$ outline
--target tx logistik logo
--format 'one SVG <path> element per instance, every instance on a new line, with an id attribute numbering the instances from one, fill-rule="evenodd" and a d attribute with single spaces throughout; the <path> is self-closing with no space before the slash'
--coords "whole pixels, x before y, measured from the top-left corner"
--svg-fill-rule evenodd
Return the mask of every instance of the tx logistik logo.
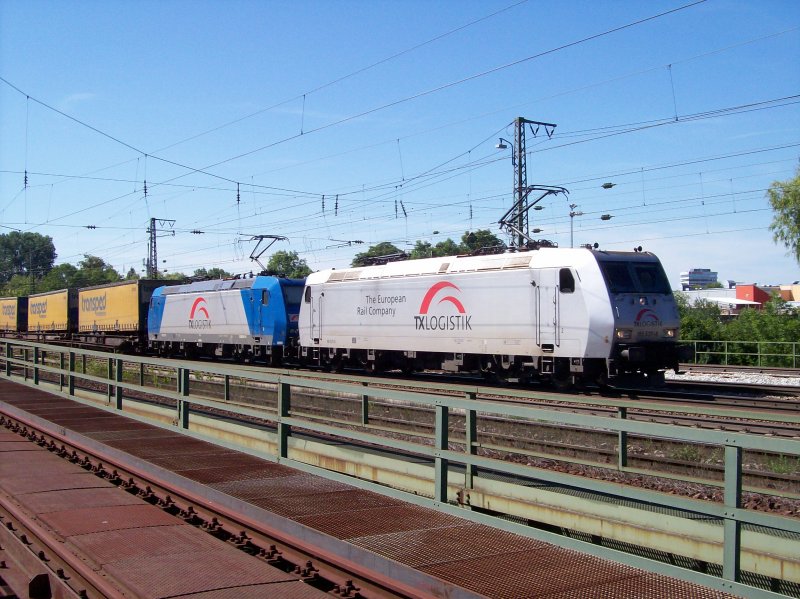
<path id="1" fill-rule="evenodd" d="M 29 313 L 35 315 L 42 316 L 46 315 L 47 311 L 47 300 L 42 300 L 38 301 L 30 302 L 29 309 Z"/>
<path id="2" fill-rule="evenodd" d="M 101 295 L 91 296 L 81 298 L 81 312 L 91 312 L 98 316 L 104 316 L 106 311 L 106 306 L 107 302 L 105 292 Z"/>
<path id="3" fill-rule="evenodd" d="M 201 296 L 196 298 L 192 305 L 189 316 L 189 327 L 192 329 L 211 329 L 211 322 L 208 310 L 207 309 L 207 303 L 204 297 Z M 202 315 L 205 318 L 201 318 Z"/>
<path id="4" fill-rule="evenodd" d="M 646 308 L 639 311 L 634 320 L 634 327 L 660 327 L 662 323 L 658 315 L 649 308 Z"/>
<path id="5" fill-rule="evenodd" d="M 423 298 L 418 315 L 414 316 L 416 330 L 432 331 L 441 330 L 446 331 L 471 330 L 471 316 L 466 315 L 466 311 L 460 300 L 452 295 L 447 295 L 438 300 L 437 305 L 448 303 L 452 305 L 458 313 L 457 315 L 428 315 L 429 310 L 435 298 L 440 291 L 450 289 L 460 292 L 459 288 L 454 284 L 447 281 L 442 281 L 430 287 Z"/>

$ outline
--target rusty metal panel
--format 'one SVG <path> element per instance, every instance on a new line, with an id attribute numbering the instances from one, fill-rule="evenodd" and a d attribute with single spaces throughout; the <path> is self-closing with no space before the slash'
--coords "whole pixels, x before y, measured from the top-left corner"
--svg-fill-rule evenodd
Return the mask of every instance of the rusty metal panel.
<path id="1" fill-rule="evenodd" d="M 243 583 L 256 584 L 272 583 L 296 580 L 296 578 L 282 571 L 241 552 L 231 551 L 228 546 L 225 551 L 211 551 L 172 555 L 167 559 L 162 555 L 142 557 L 109 564 L 103 568 L 106 572 L 123 583 L 144 592 L 141 597 L 148 598 L 171 597 L 226 588 L 241 588 Z"/>
<path id="2" fill-rule="evenodd" d="M 42 520 L 63 536 L 86 534 L 100 531 L 130 529 L 154 526 L 163 526 L 174 525 L 175 521 L 174 517 L 165 512 L 146 503 L 135 505 L 97 507 L 51 512 L 39 515 Z"/>
<path id="3" fill-rule="evenodd" d="M 464 519 L 409 504 L 361 510 L 357 513 L 351 512 L 341 512 L 326 514 L 317 514 L 296 518 L 299 523 L 339 539 L 353 540 L 363 537 L 415 530 L 438 529 L 446 535 L 445 528 L 464 525 Z"/>
<path id="4" fill-rule="evenodd" d="M 69 538 L 67 542 L 89 555 L 99 567 L 109 563 L 153 556 L 212 551 L 227 546 L 221 541 L 187 524 L 180 523 L 174 518 L 171 525 L 150 527 L 139 529 L 112 530 L 76 535 Z"/>
<path id="5" fill-rule="evenodd" d="M 224 493 L 241 499 L 248 500 L 266 497 L 273 497 L 295 495 L 305 495 L 341 491 L 355 492 L 351 486 L 331 480 L 287 469 L 288 475 L 241 481 L 234 481 L 211 485 L 216 489 Z"/>
<path id="6" fill-rule="evenodd" d="M 96 432 L 92 432 L 89 436 L 94 439 L 115 447 L 115 442 L 136 439 L 143 443 L 151 442 L 153 439 L 173 437 L 173 432 L 154 427 L 143 423 L 134 422 L 130 426 L 120 430 Z"/>
<path id="7" fill-rule="evenodd" d="M 25 451 L 6 456 L 0 462 L 0 472 L 5 480 L 12 478 L 27 478 L 33 475 L 42 476 L 49 476 L 54 473 L 66 474 L 75 473 L 74 467 L 70 463 L 60 459 L 46 459 L 52 455 L 41 451 Z M 33 447 L 37 447 L 33 444 L 29 443 Z"/>
<path id="8" fill-rule="evenodd" d="M 485 557 L 464 559 L 458 554 L 453 554 L 450 560 L 419 568 L 424 572 L 450 580 L 457 578 L 466 589 L 499 599 L 504 598 L 513 599 L 546 596 L 556 593 L 568 592 L 570 597 L 583 597 L 583 592 L 598 585 L 615 585 L 639 577 L 644 574 L 629 567 L 548 545 L 542 545 L 533 551 L 499 554 L 489 559 Z M 611 594 L 617 597 L 627 596 L 638 597 L 643 596 L 636 592 L 630 595 Z"/>
<path id="9" fill-rule="evenodd" d="M 199 483 L 211 486 L 215 486 L 225 483 L 239 481 L 247 481 L 253 479 L 265 479 L 275 477 L 285 477 L 297 472 L 285 466 L 260 460 L 257 464 L 253 464 L 246 467 L 234 469 L 223 467 L 214 467 L 188 472 L 181 473 Z"/>
<path id="10" fill-rule="evenodd" d="M 191 455 L 181 455 L 175 456 L 167 455 L 160 458 L 148 458 L 148 461 L 154 464 L 170 470 L 192 479 L 195 471 L 200 471 L 207 468 L 216 468 L 220 467 L 229 468 L 245 468 L 253 466 L 257 464 L 258 460 L 240 453 L 232 452 L 228 454 L 214 455 L 212 460 L 206 455 L 193 456 Z"/>
<path id="11" fill-rule="evenodd" d="M 451 562 L 455 559 L 464 560 L 479 558 L 493 558 L 488 560 L 496 569 L 499 557 L 512 551 L 534 553 L 553 546 L 545 543 L 478 524 L 468 523 L 462 525 L 448 528 L 445 535 L 441 530 L 433 529 L 419 530 L 364 537 L 351 541 L 353 544 L 388 558 L 419 569 L 425 566 Z"/>
<path id="12" fill-rule="evenodd" d="M 24 441 L 17 435 L 15 435 L 16 439 L 14 440 L 8 440 L 0 439 L 0 453 L 21 452 L 33 451 L 39 448 L 28 441 Z M 5 456 L 5 459 L 13 459 L 15 456 Z"/>
<path id="13" fill-rule="evenodd" d="M 467 589 L 499 599 L 520 599 L 546 596 L 566 599 L 634 597 L 663 598 L 684 597 L 711 598 L 727 596 L 703 587 L 644 572 L 638 569 L 546 544 L 534 550 L 496 555 L 490 559 L 482 558 L 464 559 L 459 553 L 451 554 L 451 560 L 419 568 L 424 572 L 448 580 L 458 580 Z"/>
<path id="14" fill-rule="evenodd" d="M 42 472 L 28 472 L 23 476 L 19 477 L 3 476 L 2 487 L 11 494 L 21 494 L 72 489 L 84 489 L 102 487 L 106 485 L 102 480 L 90 473 L 83 471 L 78 472 L 56 471 L 46 475 Z"/>
<path id="15" fill-rule="evenodd" d="M 158 437 L 152 438 L 145 444 L 139 439 L 117 441 L 110 445 L 122 451 L 136 455 L 143 458 L 165 455 L 177 456 L 182 455 L 204 455 L 208 456 L 238 453 L 209 443 L 173 433 L 170 437 Z"/>
<path id="16" fill-rule="evenodd" d="M 102 488 L 61 490 L 48 492 L 39 492 L 20 496 L 28 511 L 38 514 L 73 509 L 117 506 L 128 505 L 136 505 L 141 503 L 141 499 L 115 486 L 109 486 Z"/>
<path id="17" fill-rule="evenodd" d="M 259 585 L 249 585 L 192 594 L 190 599 L 241 599 L 245 597 L 262 597 L 272 599 L 331 599 L 331 594 L 325 593 L 300 581 L 287 582 Z"/>
<path id="18" fill-rule="evenodd" d="M 251 500 L 252 504 L 283 516 L 294 519 L 303 516 L 341 512 L 353 513 L 359 510 L 378 507 L 401 506 L 402 502 L 374 493 L 351 490 L 325 493 L 317 493 L 309 495 L 291 495 L 267 497 Z"/>
<path id="19" fill-rule="evenodd" d="M 668 577 L 643 573 L 639 576 L 627 578 L 609 583 L 595 585 L 552 595 L 548 595 L 548 599 L 614 599 L 620 597 L 645 597 L 655 599 L 673 599 L 677 597 L 684 599 L 735 599 L 736 596 L 727 594 L 704 587 Z"/>

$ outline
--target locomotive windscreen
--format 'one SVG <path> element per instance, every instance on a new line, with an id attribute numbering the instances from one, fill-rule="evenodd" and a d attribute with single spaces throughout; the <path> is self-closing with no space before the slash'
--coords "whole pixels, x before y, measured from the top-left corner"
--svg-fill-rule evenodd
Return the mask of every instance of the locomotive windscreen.
<path id="1" fill-rule="evenodd" d="M 669 282 L 660 264 L 656 262 L 608 261 L 599 261 L 600 266 L 606 280 L 609 290 L 612 294 L 631 293 L 647 293 L 670 294 L 671 290 Z"/>

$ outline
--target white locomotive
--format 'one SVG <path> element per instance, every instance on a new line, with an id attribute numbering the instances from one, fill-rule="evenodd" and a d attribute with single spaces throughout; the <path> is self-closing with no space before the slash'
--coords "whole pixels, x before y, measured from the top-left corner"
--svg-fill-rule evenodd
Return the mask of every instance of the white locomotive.
<path id="1" fill-rule="evenodd" d="M 300 309 L 300 359 L 304 364 L 335 368 L 358 366 L 371 371 L 436 369 L 454 372 L 481 372 L 505 380 L 546 379 L 557 384 L 622 378 L 628 375 L 642 375 L 654 383 L 663 378 L 664 369 L 679 367 L 678 336 L 679 318 L 673 294 L 657 256 L 644 252 L 609 252 L 586 249 L 543 248 L 538 250 L 496 255 L 432 258 L 359 268 L 322 270 L 308 276 Z"/>

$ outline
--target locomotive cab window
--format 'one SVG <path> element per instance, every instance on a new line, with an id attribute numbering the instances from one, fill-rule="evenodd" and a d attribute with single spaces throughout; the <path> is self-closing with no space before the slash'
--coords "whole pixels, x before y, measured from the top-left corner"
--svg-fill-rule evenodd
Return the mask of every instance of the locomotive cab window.
<path id="1" fill-rule="evenodd" d="M 269 291 L 267 290 L 263 290 L 262 293 L 262 305 L 266 307 L 269 303 Z"/>
<path id="2" fill-rule="evenodd" d="M 311 291 L 310 287 L 306 287 L 305 290 L 304 299 L 305 303 L 310 303 L 311 299 Z"/>
<path id="3" fill-rule="evenodd" d="M 612 294 L 631 293 L 650 293 L 667 294 L 671 293 L 669 282 L 660 264 L 653 262 L 602 261 L 600 265 L 609 289 Z"/>
<path id="4" fill-rule="evenodd" d="M 656 263 L 636 263 L 632 265 L 636 276 L 640 284 L 641 291 L 647 293 L 669 294 L 671 290 L 668 280 L 661 266 Z"/>
<path id="5" fill-rule="evenodd" d="M 636 293 L 637 289 L 629 271 L 627 262 L 601 262 L 601 268 L 606 279 L 608 286 L 610 292 L 615 294 L 620 293 Z"/>
<path id="6" fill-rule="evenodd" d="M 573 274 L 569 268 L 562 268 L 559 272 L 559 288 L 562 293 L 573 293 L 575 290 L 575 280 Z"/>

